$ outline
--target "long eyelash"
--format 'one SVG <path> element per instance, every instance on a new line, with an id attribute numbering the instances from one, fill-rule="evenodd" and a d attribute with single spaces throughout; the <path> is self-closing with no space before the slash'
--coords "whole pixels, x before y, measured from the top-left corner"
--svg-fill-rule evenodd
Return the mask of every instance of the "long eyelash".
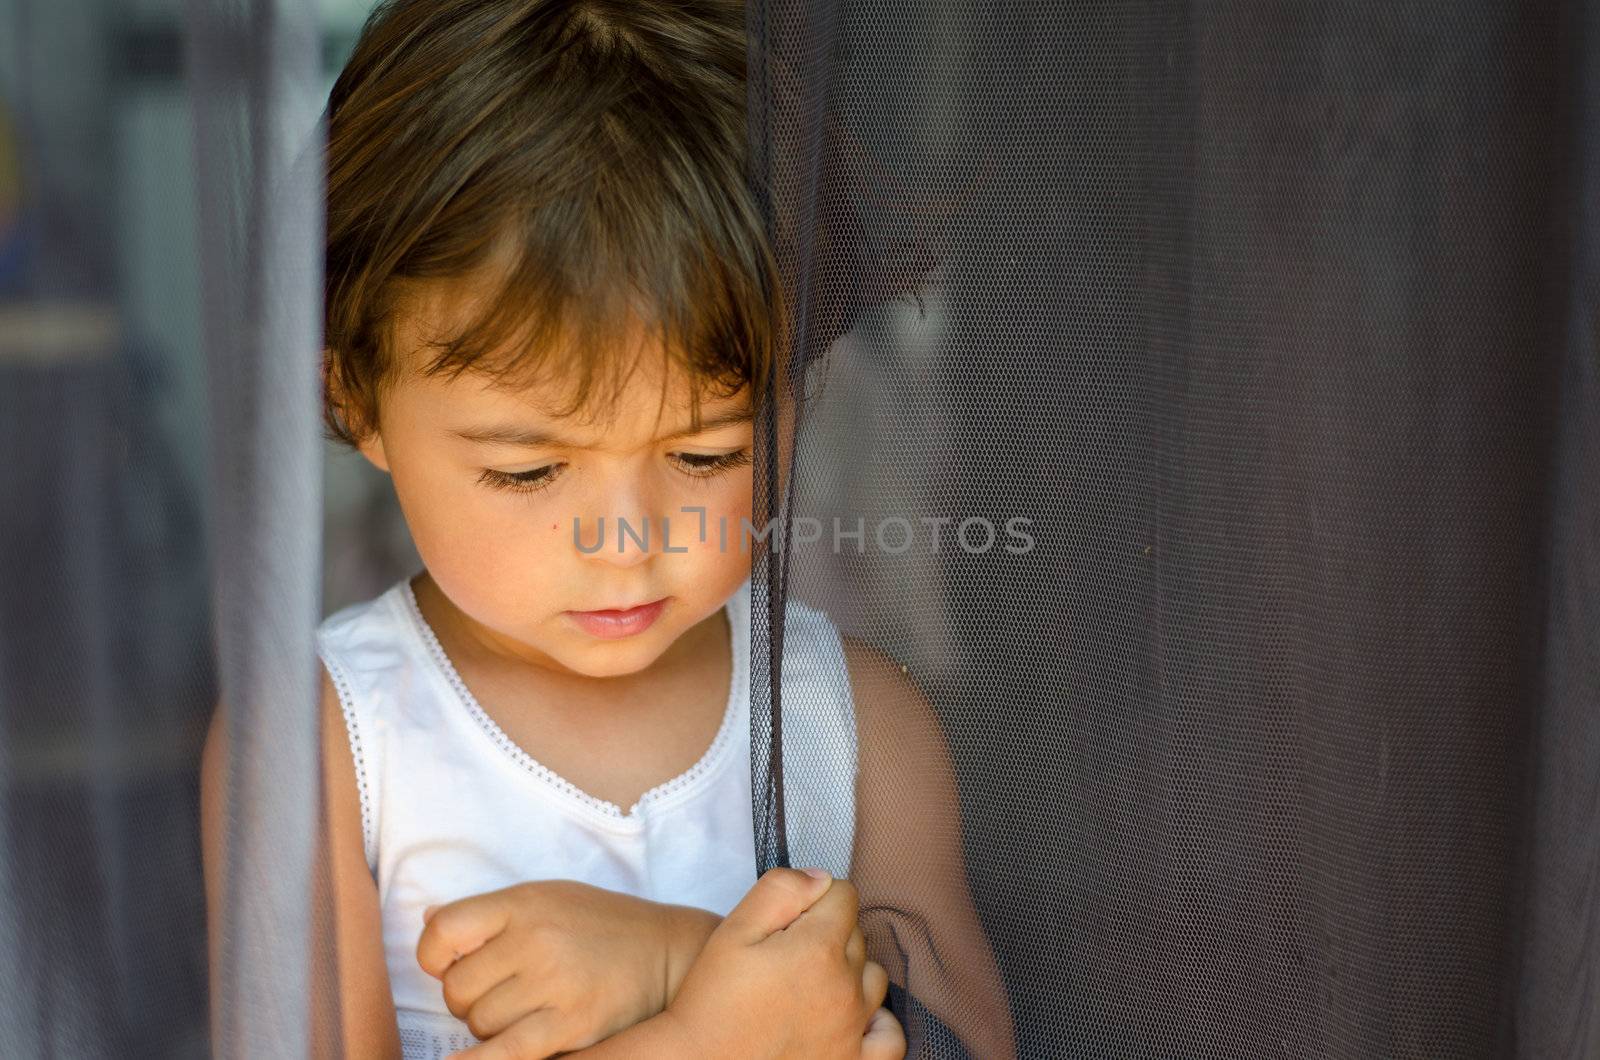
<path id="1" fill-rule="evenodd" d="M 485 468 L 479 478 L 480 482 L 493 488 L 520 493 L 531 493 L 546 488 L 557 479 L 556 471 L 561 465 L 547 465 L 543 467 L 523 472 L 511 473 Z"/>
<path id="2" fill-rule="evenodd" d="M 734 452 L 712 456 L 707 454 L 677 454 L 677 458 L 688 474 L 700 477 L 707 477 L 739 467 L 750 464 L 752 455 L 750 449 L 742 449 Z M 705 462 L 684 463 L 689 459 Z"/>
<path id="3" fill-rule="evenodd" d="M 483 469 L 479 477 L 479 482 L 493 488 L 519 493 L 532 493 L 549 487 L 557 478 L 561 465 L 555 464 L 522 472 L 510 473 L 492 469 Z M 748 448 L 714 456 L 699 454 L 677 454 L 677 458 L 687 474 L 696 477 L 710 477 L 751 463 L 752 455 Z"/>

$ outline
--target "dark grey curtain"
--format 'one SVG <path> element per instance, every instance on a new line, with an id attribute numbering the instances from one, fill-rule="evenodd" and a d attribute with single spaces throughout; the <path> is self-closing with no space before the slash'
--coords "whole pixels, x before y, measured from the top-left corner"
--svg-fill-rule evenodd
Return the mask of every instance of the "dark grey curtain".
<path id="1" fill-rule="evenodd" d="M 959 783 L 964 872 L 918 872 L 947 832 L 905 803 L 859 808 L 853 872 L 874 957 L 910 969 L 891 994 L 917 1057 L 960 1057 L 995 1013 L 950 996 L 966 956 L 928 909 L 965 886 L 1002 970 L 1022 1057 L 1600 1057 L 1600 350 L 1596 315 L 1600 145 L 1600 10 L 1577 2 L 914 4 L 752 0 L 752 127 L 761 193 L 790 279 L 795 426 L 767 422 L 765 511 L 825 528 L 764 564 L 755 800 L 763 868 L 827 843 L 801 747 L 779 735 L 805 693 L 783 695 L 784 598 L 825 606 L 846 632 L 898 659 L 936 712 Z M 959 523 L 1031 518 L 1031 552 L 956 540 Z M 862 759 L 907 776 L 937 773 L 938 748 L 863 747 Z"/>

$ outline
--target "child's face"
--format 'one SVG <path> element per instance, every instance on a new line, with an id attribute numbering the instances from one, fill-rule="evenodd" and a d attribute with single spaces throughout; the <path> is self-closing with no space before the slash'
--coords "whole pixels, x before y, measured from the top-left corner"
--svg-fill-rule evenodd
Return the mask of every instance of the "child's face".
<path id="1" fill-rule="evenodd" d="M 666 377 L 657 357 L 648 352 L 605 417 L 558 418 L 548 411 L 566 396 L 493 389 L 482 375 L 425 377 L 408 362 L 400 380 L 382 395 L 379 432 L 366 440 L 361 450 L 375 465 L 389 472 L 416 547 L 433 580 L 485 641 L 508 655 L 562 672 L 601 677 L 634 673 L 652 664 L 683 633 L 715 613 L 750 573 L 749 536 L 740 531 L 752 515 L 751 429 L 749 395 L 701 400 L 702 431 L 688 435 L 688 382 Z M 632 607 L 666 598 L 666 604 L 642 631 L 596 631 L 597 622 L 568 612 Z M 515 429 L 549 436 L 534 443 L 474 440 L 461 435 L 492 428 Z M 394 334 L 401 357 L 411 357 L 419 337 L 415 319 L 400 316 Z M 538 488 L 521 490 L 508 476 L 523 474 Z M 619 519 L 626 520 L 632 534 L 620 534 Z"/>

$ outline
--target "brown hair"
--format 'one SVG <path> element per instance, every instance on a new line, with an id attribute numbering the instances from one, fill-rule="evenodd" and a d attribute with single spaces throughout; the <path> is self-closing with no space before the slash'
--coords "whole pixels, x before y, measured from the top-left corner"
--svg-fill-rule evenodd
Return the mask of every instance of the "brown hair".
<path id="1" fill-rule="evenodd" d="M 425 340 L 436 355 L 421 367 L 425 373 L 482 371 L 498 385 L 529 384 L 548 367 L 575 385 L 569 413 L 589 403 L 599 382 L 624 382 L 623 336 L 641 321 L 658 330 L 668 362 L 722 395 L 765 389 L 779 318 L 776 266 L 746 180 L 745 34 L 740 0 L 386 0 L 373 11 L 328 100 L 324 417 L 331 437 L 352 445 L 377 426 L 378 397 L 400 360 L 390 341 L 395 315 L 421 283 L 462 280 L 482 310 L 454 334 Z"/>

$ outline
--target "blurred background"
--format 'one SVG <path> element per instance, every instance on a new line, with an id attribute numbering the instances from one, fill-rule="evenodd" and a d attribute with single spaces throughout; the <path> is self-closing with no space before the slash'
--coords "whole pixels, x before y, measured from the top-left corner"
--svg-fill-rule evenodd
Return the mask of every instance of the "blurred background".
<path id="1" fill-rule="evenodd" d="M 3 1056 L 198 1056 L 207 1054 L 203 917 L 194 766 L 216 691 L 205 523 L 209 422 L 204 361 L 193 95 L 186 72 L 184 0 L 0 0 L 0 456 L 0 710 L 5 841 L 0 841 L 0 959 L 9 962 L 0 1032 Z M 416 560 L 385 478 L 352 453 L 325 443 L 324 610 L 368 598 Z M 319 97 L 324 98 L 370 6 L 365 0 L 321 0 Z"/>

